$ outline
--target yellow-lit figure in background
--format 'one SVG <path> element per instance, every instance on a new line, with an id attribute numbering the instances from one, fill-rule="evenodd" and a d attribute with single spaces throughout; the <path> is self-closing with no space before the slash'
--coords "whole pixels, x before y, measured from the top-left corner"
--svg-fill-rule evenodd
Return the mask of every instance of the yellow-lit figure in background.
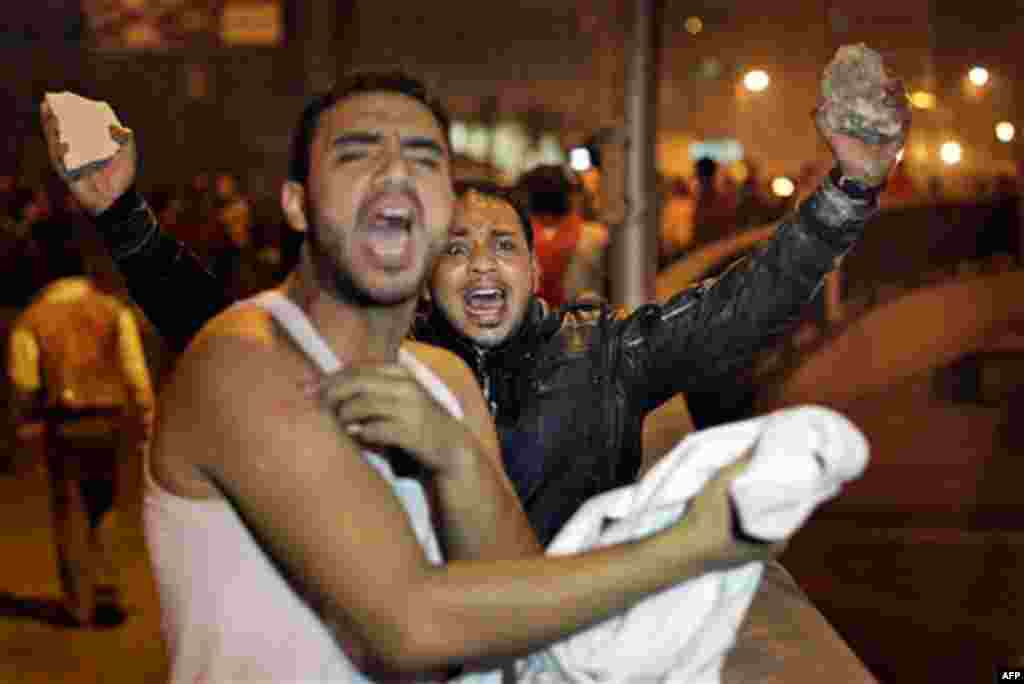
<path id="1" fill-rule="evenodd" d="M 73 624 L 103 626 L 119 625 L 124 616 L 117 604 L 116 569 L 101 531 L 118 495 L 118 470 L 121 457 L 141 457 L 151 430 L 154 396 L 137 321 L 132 310 L 84 277 L 58 279 L 45 288 L 14 322 L 8 345 L 8 371 L 15 395 L 13 406 L 17 419 L 42 422 L 45 444 L 58 563 L 67 616 Z"/>

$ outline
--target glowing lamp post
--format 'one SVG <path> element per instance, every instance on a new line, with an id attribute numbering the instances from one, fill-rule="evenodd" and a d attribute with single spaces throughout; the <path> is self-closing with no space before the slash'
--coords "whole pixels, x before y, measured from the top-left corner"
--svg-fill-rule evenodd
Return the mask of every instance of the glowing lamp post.
<path id="1" fill-rule="evenodd" d="M 787 198 L 792 196 L 796 189 L 795 184 L 791 179 L 781 176 L 773 179 L 771 186 L 773 194 L 781 198 Z"/>
<path id="2" fill-rule="evenodd" d="M 979 88 L 984 86 L 989 82 L 990 76 L 988 70 L 983 67 L 975 66 L 968 73 L 968 78 L 972 84 Z"/>
<path id="3" fill-rule="evenodd" d="M 750 70 L 744 77 L 743 82 L 745 87 L 750 91 L 756 93 L 764 91 L 770 85 L 770 77 L 764 70 Z"/>
<path id="4" fill-rule="evenodd" d="M 953 166 L 959 164 L 962 159 L 963 150 L 960 144 L 954 141 L 948 141 L 941 146 L 940 151 L 940 156 L 943 162 L 948 166 Z"/>

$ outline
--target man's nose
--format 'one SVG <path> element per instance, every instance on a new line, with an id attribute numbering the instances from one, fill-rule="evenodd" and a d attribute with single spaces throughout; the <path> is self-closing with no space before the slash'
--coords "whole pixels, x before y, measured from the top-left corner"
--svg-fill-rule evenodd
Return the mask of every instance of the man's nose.
<path id="1" fill-rule="evenodd" d="M 387 179 L 398 180 L 408 179 L 410 176 L 410 170 L 409 161 L 405 156 L 399 139 L 396 137 L 387 140 L 382 153 L 382 159 L 378 173 L 379 177 Z"/>
<path id="2" fill-rule="evenodd" d="M 485 245 L 478 245 L 473 248 L 470 261 L 470 267 L 473 272 L 488 272 L 495 269 L 496 263 L 492 250 Z"/>

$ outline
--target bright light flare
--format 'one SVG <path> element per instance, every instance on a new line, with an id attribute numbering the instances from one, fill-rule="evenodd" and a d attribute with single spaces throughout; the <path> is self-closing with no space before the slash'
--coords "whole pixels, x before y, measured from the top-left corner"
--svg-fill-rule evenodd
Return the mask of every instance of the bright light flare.
<path id="1" fill-rule="evenodd" d="M 570 167 L 579 174 L 587 171 L 592 168 L 592 160 L 590 152 L 586 147 L 576 147 L 571 150 L 570 155 Z"/>
<path id="2" fill-rule="evenodd" d="M 916 91 L 910 97 L 912 105 L 918 109 L 927 110 L 935 109 L 937 103 L 936 96 L 930 92 L 924 91 Z"/>
<path id="3" fill-rule="evenodd" d="M 778 197 L 785 198 L 791 197 L 794 193 L 796 189 L 795 183 L 790 178 L 783 176 L 773 178 L 771 185 L 772 192 Z"/>
<path id="4" fill-rule="evenodd" d="M 770 77 L 764 70 L 752 70 L 746 74 L 743 81 L 746 88 L 752 92 L 760 92 L 766 89 L 770 83 Z"/>
<path id="5" fill-rule="evenodd" d="M 941 146 L 940 151 L 940 157 L 945 164 L 951 166 L 958 164 L 962 159 L 963 150 L 960 144 L 954 141 L 948 141 Z"/>
<path id="6" fill-rule="evenodd" d="M 997 139 L 1004 143 L 1008 143 L 1014 140 L 1015 136 L 1015 127 L 1011 122 L 1004 121 L 997 124 L 995 128 L 995 132 Z"/>
<path id="7" fill-rule="evenodd" d="M 971 83 L 978 87 L 983 87 L 989 82 L 990 76 L 988 70 L 979 66 L 971 68 L 968 74 L 968 77 Z"/>

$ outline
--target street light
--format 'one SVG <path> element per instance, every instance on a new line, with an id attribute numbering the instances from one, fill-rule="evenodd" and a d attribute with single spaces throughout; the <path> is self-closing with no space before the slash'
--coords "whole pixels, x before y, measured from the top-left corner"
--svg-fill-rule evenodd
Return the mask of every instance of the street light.
<path id="1" fill-rule="evenodd" d="M 777 197 L 784 198 L 792 197 L 796 189 L 795 184 L 789 177 L 780 176 L 773 179 L 771 186 L 772 191 Z"/>
<path id="2" fill-rule="evenodd" d="M 1015 128 L 1011 122 L 1004 121 L 997 124 L 995 128 L 995 132 L 997 139 L 1004 143 L 1010 143 L 1015 137 Z"/>
<path id="3" fill-rule="evenodd" d="M 593 164 L 590 152 L 586 147 L 576 147 L 571 150 L 570 157 L 570 165 L 573 170 L 579 173 L 585 172 L 591 169 Z"/>
<path id="4" fill-rule="evenodd" d="M 942 160 L 946 165 L 951 166 L 958 164 L 962 159 L 962 148 L 960 144 L 954 141 L 948 141 L 941 146 L 940 151 L 940 155 Z"/>
<path id="5" fill-rule="evenodd" d="M 745 76 L 743 81 L 746 88 L 752 92 L 760 92 L 766 89 L 770 83 L 770 77 L 765 71 L 757 69 L 749 71 Z"/>
<path id="6" fill-rule="evenodd" d="M 990 76 L 988 70 L 983 67 L 975 66 L 968 72 L 968 77 L 972 84 L 978 87 L 983 87 L 988 83 Z"/>

